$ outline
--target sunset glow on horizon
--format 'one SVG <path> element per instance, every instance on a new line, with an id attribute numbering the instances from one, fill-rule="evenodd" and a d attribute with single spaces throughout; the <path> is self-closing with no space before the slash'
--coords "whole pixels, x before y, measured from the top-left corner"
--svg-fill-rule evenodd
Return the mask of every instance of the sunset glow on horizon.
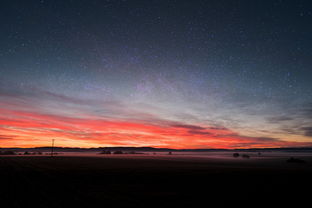
<path id="1" fill-rule="evenodd" d="M 226 128 L 192 125 L 175 122 L 165 121 L 160 121 L 157 123 L 152 123 L 136 121 L 128 121 L 78 118 L 67 117 L 34 113 L 29 113 L 18 111 L 8 111 L 11 118 L 1 119 L 1 147 L 30 147 L 49 146 L 52 138 L 57 140 L 57 146 L 66 147 L 92 147 L 115 146 L 130 146 L 139 147 L 146 146 L 164 148 L 187 149 L 212 148 L 222 148 L 226 149 L 239 148 L 254 148 L 277 147 L 298 147 L 311 146 L 311 143 L 283 141 L 271 138 L 251 137 L 240 135 Z M 6 113 L 2 111 L 2 115 Z"/>
<path id="2" fill-rule="evenodd" d="M 150 113 L 145 113 L 141 107 L 142 111 L 127 109 L 127 107 L 115 102 L 92 102 L 88 103 L 83 101 L 79 103 L 78 100 L 73 101 L 67 97 L 63 96 L 57 96 L 50 93 L 48 95 L 51 104 L 64 107 L 52 110 L 48 113 L 44 106 L 35 104 L 33 98 L 21 96 L 10 96 L 2 94 L 0 96 L 7 98 L 1 103 L 0 116 L 0 129 L 1 147 L 29 147 L 50 146 L 52 138 L 56 140 L 56 145 L 62 147 L 86 147 L 125 146 L 141 147 L 145 146 L 161 148 L 188 149 L 209 149 L 262 148 L 297 147 L 307 147 L 312 145 L 311 142 L 288 141 L 277 138 L 260 136 L 257 137 L 241 134 L 223 126 L 212 125 L 208 125 L 203 122 L 187 123 L 183 121 L 164 119 Z M 117 111 L 117 115 L 102 115 L 93 111 L 88 111 L 91 105 L 100 106 L 109 112 Z M 62 116 L 60 109 L 66 112 Z M 39 96 L 34 96 L 37 100 Z"/>

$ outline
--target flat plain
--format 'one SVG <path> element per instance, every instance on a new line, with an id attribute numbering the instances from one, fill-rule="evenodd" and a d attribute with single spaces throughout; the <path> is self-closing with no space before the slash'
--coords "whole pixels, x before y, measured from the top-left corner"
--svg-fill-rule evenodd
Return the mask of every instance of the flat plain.
<path id="1" fill-rule="evenodd" d="M 52 157 L 46 156 L 0 156 L 0 182 L 1 186 L 0 193 L 1 204 L 5 207 L 104 207 L 112 206 L 119 207 L 164 207 L 171 206 L 194 207 L 200 206 L 209 207 L 209 205 L 228 206 L 238 205 L 242 207 L 250 206 L 282 205 L 299 205 L 309 202 L 310 192 L 309 190 L 312 184 L 312 157 L 308 156 L 302 157 L 307 163 L 301 164 L 286 162 L 287 157 L 253 157 L 249 159 L 225 157 L 216 158 L 185 155 L 128 155 L 94 156 L 65 155 Z"/>

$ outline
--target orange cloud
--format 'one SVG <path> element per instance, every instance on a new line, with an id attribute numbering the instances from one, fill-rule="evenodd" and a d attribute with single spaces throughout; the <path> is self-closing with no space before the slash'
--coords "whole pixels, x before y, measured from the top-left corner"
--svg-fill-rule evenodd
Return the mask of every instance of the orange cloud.
<path id="1" fill-rule="evenodd" d="M 96 118 L 92 117 L 79 118 L 47 114 L 5 109 L 0 109 L 0 142 L 2 147 L 28 147 L 49 145 L 52 138 L 55 138 L 58 146 L 77 147 L 119 146 L 145 146 L 175 148 L 186 148 L 190 149 L 195 148 L 249 148 L 299 146 L 311 146 L 311 143 L 287 142 L 272 138 L 248 137 L 240 135 L 229 129 L 222 127 L 213 127 L 201 125 L 194 125 L 163 120 L 157 120 L 157 122 L 149 121 L 125 120 Z"/>

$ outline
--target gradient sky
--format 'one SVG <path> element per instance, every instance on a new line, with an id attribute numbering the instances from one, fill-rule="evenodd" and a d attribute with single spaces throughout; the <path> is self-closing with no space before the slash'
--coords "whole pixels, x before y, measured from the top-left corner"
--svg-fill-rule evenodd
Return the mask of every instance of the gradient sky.
<path id="1" fill-rule="evenodd" d="M 27 1 L 1 0 L 0 8 L 0 147 L 29 147 L 50 145 L 52 137 L 58 146 L 77 147 L 124 146 L 143 146 L 181 148 L 233 148 L 300 147 L 312 146 L 312 26 L 312 1 L 260 0 L 236 1 L 166 0 L 117 1 L 111 0 L 31 0 Z"/>

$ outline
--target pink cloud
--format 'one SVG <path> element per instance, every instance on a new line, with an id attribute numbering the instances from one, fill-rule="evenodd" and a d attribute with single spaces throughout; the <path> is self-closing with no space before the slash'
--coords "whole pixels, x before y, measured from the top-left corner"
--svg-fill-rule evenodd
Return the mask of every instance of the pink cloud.
<path id="1" fill-rule="evenodd" d="M 28 146 L 49 145 L 51 138 L 57 138 L 63 146 L 82 146 L 86 147 L 103 146 L 147 146 L 158 147 L 181 148 L 245 148 L 268 147 L 305 146 L 311 146 L 312 143 L 292 142 L 283 141 L 278 139 L 272 138 L 250 137 L 242 136 L 231 130 L 223 127 L 215 127 L 192 124 L 181 123 L 165 120 L 158 119 L 156 123 L 146 121 L 113 119 L 111 118 L 95 118 L 93 117 L 79 118 L 22 111 L 16 110 L 0 109 L 0 130 L 2 146 Z"/>

